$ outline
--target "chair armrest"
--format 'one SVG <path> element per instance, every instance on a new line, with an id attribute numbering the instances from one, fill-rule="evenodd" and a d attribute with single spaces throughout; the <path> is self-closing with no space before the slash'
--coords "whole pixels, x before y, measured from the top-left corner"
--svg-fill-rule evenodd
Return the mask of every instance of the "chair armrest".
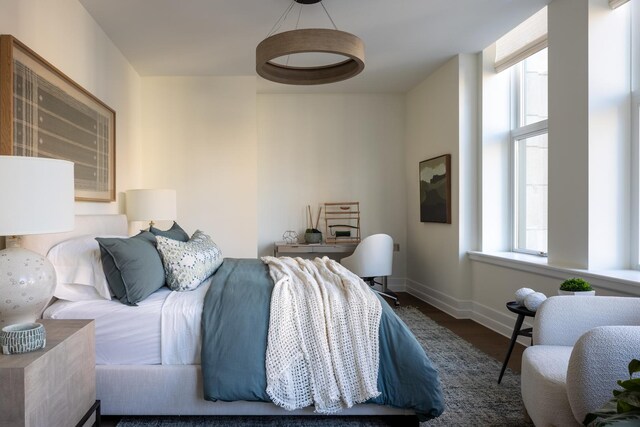
<path id="1" fill-rule="evenodd" d="M 570 358 L 567 372 L 566 385 L 567 393 L 572 411 L 577 421 L 582 422 L 587 413 L 592 412 L 600 408 L 613 397 L 612 389 L 621 389 L 615 381 L 629 379 L 628 364 L 634 358 L 640 358 L 640 326 L 605 326 L 592 329 L 579 338 L 575 345 Z"/>
<path id="2" fill-rule="evenodd" d="M 544 301 L 538 309 L 534 320 L 533 335 L 534 345 L 556 345 L 573 346 L 581 335 L 591 329 L 599 326 L 622 325 L 640 325 L 640 298 L 625 297 L 591 296 L 586 297 L 578 296 L 553 296 Z"/>

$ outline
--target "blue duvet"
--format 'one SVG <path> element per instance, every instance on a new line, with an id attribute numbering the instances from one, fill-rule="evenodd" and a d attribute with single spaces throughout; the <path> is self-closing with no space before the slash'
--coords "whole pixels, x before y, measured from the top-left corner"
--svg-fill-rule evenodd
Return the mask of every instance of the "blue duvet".
<path id="1" fill-rule="evenodd" d="M 201 359 L 205 399 L 213 401 L 270 401 L 266 391 L 266 373 L 265 362 L 271 293 L 274 285 L 266 265 L 257 259 L 235 259 L 227 258 L 215 274 L 205 299 L 202 320 L 203 335 Z M 386 302 L 382 301 L 382 314 L 379 333 L 380 340 L 380 359 L 378 381 L 380 396 L 368 402 L 413 410 L 423 419 L 434 418 L 443 412 L 444 404 L 437 371 L 414 336 Z"/>

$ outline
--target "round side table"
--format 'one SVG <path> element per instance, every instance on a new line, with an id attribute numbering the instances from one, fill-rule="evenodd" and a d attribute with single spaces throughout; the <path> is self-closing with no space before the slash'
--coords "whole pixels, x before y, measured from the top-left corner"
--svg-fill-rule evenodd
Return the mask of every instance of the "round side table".
<path id="1" fill-rule="evenodd" d="M 525 317 L 535 317 L 536 312 L 528 310 L 526 307 L 520 305 L 514 301 L 505 303 L 508 310 L 518 315 L 514 328 L 509 346 L 498 380 L 498 384 L 500 384 L 516 341 L 518 336 L 532 337 L 532 328 L 521 329 Z"/>

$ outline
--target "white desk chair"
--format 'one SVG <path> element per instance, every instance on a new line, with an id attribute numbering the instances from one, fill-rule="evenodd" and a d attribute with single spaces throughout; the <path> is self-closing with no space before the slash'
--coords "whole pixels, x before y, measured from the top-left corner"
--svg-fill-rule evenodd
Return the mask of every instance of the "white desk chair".
<path id="1" fill-rule="evenodd" d="M 341 260 L 342 265 L 360 277 L 372 287 L 376 284 L 382 285 L 382 291 L 374 290 L 383 296 L 394 300 L 395 306 L 400 305 L 397 296 L 392 292 L 387 289 L 387 277 L 392 274 L 393 251 L 393 240 L 390 235 L 382 234 L 376 234 L 367 237 L 360 242 L 352 255 Z M 376 277 L 382 277 L 382 283 L 374 281 Z"/>

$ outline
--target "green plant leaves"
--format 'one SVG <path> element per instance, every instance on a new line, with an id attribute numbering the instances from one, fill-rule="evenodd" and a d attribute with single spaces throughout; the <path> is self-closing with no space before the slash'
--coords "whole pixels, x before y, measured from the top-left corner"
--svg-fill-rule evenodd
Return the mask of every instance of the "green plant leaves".
<path id="1" fill-rule="evenodd" d="M 630 379 L 626 380 L 618 380 L 616 383 L 624 389 L 612 391 L 614 397 L 603 406 L 599 411 L 587 414 L 582 425 L 603 426 L 615 425 L 617 427 L 635 426 L 640 425 L 640 378 L 633 378 L 633 374 L 640 372 L 640 360 L 634 358 L 628 365 Z"/>
<path id="2" fill-rule="evenodd" d="M 618 380 L 617 383 L 623 388 L 628 391 L 633 391 L 640 392 L 640 378 L 635 378 L 637 379 L 623 380 Z"/>
<path id="3" fill-rule="evenodd" d="M 564 281 L 560 286 L 560 290 L 572 292 L 589 291 L 593 290 L 591 284 L 583 279 L 579 278 L 571 278 Z"/>
<path id="4" fill-rule="evenodd" d="M 613 415 L 605 420 L 596 423 L 595 426 L 600 427 L 608 426 L 625 427 L 638 427 L 640 420 L 640 414 L 634 413 L 624 413 L 622 414 L 617 414 Z"/>

